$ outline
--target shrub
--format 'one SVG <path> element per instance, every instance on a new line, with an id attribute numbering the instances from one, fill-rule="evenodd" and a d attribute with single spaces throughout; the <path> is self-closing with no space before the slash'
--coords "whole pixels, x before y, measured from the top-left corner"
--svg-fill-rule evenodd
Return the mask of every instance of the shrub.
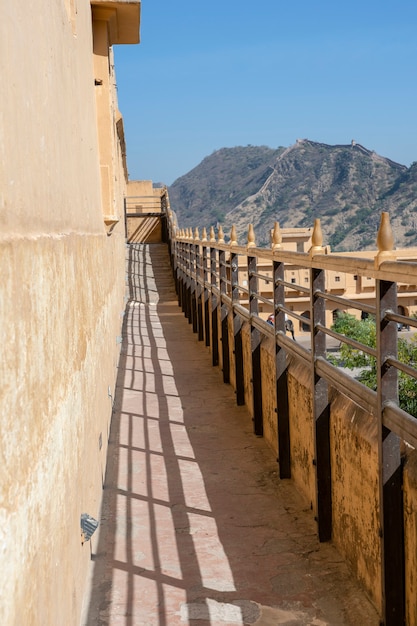
<path id="1" fill-rule="evenodd" d="M 364 368 L 358 376 L 358 380 L 376 391 L 377 382 L 376 359 L 362 351 L 342 343 L 339 356 L 329 359 L 336 365 L 342 365 L 350 369 L 358 367 Z M 332 329 L 339 333 L 370 347 L 376 347 L 376 326 L 375 321 L 371 316 L 364 320 L 358 320 L 352 315 L 348 313 L 339 313 Z M 417 418 L 417 380 L 400 371 L 398 371 L 398 380 L 399 407 Z M 398 360 L 414 367 L 417 365 L 417 334 L 409 341 L 402 338 L 398 338 Z"/>

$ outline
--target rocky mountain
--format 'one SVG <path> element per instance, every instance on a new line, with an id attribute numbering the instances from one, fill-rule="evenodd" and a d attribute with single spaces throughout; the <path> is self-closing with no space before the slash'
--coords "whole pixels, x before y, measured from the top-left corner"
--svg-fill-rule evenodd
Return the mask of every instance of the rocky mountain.
<path id="1" fill-rule="evenodd" d="M 221 223 L 226 233 L 230 232 L 232 224 L 236 225 L 240 244 L 245 242 L 249 222 L 254 224 L 257 246 L 269 246 L 269 232 L 277 220 L 282 228 L 312 226 L 315 218 L 320 217 L 325 242 L 333 251 L 374 249 L 381 211 L 388 211 L 394 228 L 396 247 L 417 246 L 417 162 L 409 168 L 383 157 L 353 141 L 348 145 L 328 145 L 307 140 L 298 140 L 292 147 L 273 149 L 263 146 L 224 148 L 207 157 L 195 168 L 175 181 L 169 189 L 171 207 L 176 213 L 180 227 L 207 227 Z"/>

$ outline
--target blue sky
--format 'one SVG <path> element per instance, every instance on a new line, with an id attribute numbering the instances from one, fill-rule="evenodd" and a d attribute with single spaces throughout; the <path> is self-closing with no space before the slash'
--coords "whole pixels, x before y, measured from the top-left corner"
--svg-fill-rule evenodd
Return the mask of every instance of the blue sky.
<path id="1" fill-rule="evenodd" d="M 347 143 L 354 139 L 369 149 L 407 166 L 417 159 L 417 0 L 286 0 L 210 0 L 142 0 L 141 43 L 137 46 L 114 46 L 119 105 L 124 118 L 129 175 L 131 179 L 148 179 L 170 185 L 218 148 L 244 145 L 291 146 L 299 137 L 330 144 Z"/>

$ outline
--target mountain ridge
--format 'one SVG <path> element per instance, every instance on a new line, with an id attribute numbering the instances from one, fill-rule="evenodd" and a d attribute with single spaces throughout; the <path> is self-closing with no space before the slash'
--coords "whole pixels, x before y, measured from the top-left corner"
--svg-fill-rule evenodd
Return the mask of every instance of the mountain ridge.
<path id="1" fill-rule="evenodd" d="M 271 228 L 276 220 L 282 228 L 312 226 L 315 218 L 320 218 L 325 241 L 334 251 L 374 249 L 381 211 L 389 211 L 396 238 L 396 248 L 417 245 L 417 220 L 414 215 L 417 204 L 417 163 L 412 164 L 409 168 L 377 153 L 354 141 L 349 144 L 332 145 L 299 138 L 294 145 L 275 149 L 264 146 L 254 146 L 223 148 L 214 152 L 189 172 L 175 181 L 169 188 L 170 203 L 177 216 L 180 227 L 207 227 L 221 223 L 226 233 L 235 224 L 240 242 L 244 241 L 249 223 L 254 224 L 257 246 L 268 246 Z"/>

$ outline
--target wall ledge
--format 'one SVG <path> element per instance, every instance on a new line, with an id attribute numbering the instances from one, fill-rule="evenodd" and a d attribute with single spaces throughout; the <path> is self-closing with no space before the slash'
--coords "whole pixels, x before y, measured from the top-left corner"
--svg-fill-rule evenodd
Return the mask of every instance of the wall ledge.
<path id="1" fill-rule="evenodd" d="M 141 5 L 140 0 L 120 0 L 116 1 L 100 0 L 92 0 L 91 3 L 93 15 L 93 19 L 98 21 L 103 20 L 109 23 L 109 45 L 120 44 L 138 44 L 140 41 L 140 15 Z"/>

